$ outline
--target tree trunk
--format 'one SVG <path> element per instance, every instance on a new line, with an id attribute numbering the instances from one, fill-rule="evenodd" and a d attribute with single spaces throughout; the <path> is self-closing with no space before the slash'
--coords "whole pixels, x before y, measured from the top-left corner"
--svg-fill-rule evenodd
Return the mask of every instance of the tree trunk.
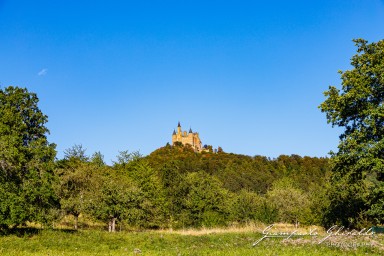
<path id="1" fill-rule="evenodd" d="M 115 217 L 111 217 L 108 223 L 108 231 L 111 232 L 115 232 L 116 230 L 116 219 Z"/>
<path id="2" fill-rule="evenodd" d="M 116 222 L 116 218 L 113 217 L 111 221 L 112 223 L 112 232 L 113 232 L 117 231 L 115 230 Z"/>
<path id="3" fill-rule="evenodd" d="M 77 230 L 78 228 L 78 216 L 80 215 L 75 214 L 74 217 L 74 221 L 75 221 L 74 225 L 74 229 Z"/>

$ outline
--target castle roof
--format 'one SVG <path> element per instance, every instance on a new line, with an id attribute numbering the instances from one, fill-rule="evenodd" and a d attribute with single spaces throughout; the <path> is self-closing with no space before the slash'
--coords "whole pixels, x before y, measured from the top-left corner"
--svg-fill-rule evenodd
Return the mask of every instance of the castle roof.
<path id="1" fill-rule="evenodd" d="M 176 135 L 175 129 L 173 132 L 173 135 Z"/>

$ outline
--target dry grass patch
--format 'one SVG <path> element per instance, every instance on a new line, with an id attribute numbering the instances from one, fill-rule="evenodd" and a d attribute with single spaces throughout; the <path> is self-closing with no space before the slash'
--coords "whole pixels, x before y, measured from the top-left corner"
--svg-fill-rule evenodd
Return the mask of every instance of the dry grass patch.
<path id="1" fill-rule="evenodd" d="M 232 233 L 250 233 L 254 232 L 257 233 L 261 233 L 269 226 L 262 223 L 252 223 L 254 222 L 244 225 L 234 224 L 227 227 L 213 228 L 197 228 L 179 229 L 175 230 L 171 229 L 166 229 L 157 231 L 157 232 L 164 233 L 184 235 L 199 236 L 211 234 Z M 276 223 L 268 232 L 278 232 L 291 233 L 296 230 L 299 233 L 308 233 L 312 230 L 316 230 L 317 233 L 322 235 L 327 234 L 323 227 L 317 226 L 297 226 L 292 224 L 282 223 Z"/>

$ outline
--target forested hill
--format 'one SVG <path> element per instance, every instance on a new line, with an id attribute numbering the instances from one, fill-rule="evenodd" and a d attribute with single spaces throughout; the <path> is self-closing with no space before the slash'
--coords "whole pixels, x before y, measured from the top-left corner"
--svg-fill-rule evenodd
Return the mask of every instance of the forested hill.
<path id="1" fill-rule="evenodd" d="M 168 144 L 154 151 L 145 158 L 154 169 L 160 171 L 165 168 L 172 169 L 180 173 L 195 172 L 202 171 L 219 179 L 225 188 L 233 192 L 237 192 L 243 189 L 255 192 L 259 194 L 265 194 L 271 187 L 273 183 L 283 178 L 287 178 L 298 188 L 307 192 L 317 189 L 323 185 L 329 175 L 328 158 L 322 158 L 294 155 L 282 155 L 275 159 L 271 159 L 264 156 L 249 156 L 231 153 L 219 152 L 220 153 L 206 152 L 198 153 L 193 151 L 191 147 L 179 145 L 173 146 Z"/>

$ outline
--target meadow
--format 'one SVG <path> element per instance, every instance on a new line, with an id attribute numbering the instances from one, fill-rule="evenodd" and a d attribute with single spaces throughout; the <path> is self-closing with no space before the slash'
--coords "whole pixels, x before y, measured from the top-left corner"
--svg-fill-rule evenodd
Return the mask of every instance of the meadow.
<path id="1" fill-rule="evenodd" d="M 253 243 L 263 236 L 259 229 L 252 231 L 250 227 L 240 229 L 236 228 L 216 229 L 144 231 L 126 231 L 111 233 L 101 230 L 82 230 L 76 231 L 68 229 L 34 229 L 28 228 L 15 230 L 10 234 L 0 236 L 0 255 L 104 255 L 272 255 L 374 255 L 382 255 L 384 251 L 383 243 L 384 237 L 378 235 L 366 237 L 352 238 L 337 238 L 340 240 L 330 240 L 318 245 L 319 238 L 307 237 L 286 240 L 275 238 L 266 239 L 254 247 Z"/>

